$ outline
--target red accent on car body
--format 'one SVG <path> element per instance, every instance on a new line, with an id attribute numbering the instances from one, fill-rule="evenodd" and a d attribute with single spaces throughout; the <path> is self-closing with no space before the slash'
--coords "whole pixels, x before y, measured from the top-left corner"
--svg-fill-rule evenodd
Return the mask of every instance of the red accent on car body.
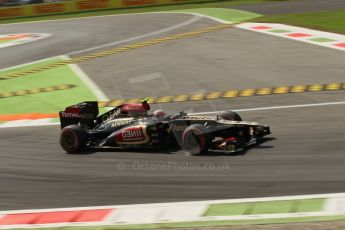
<path id="1" fill-rule="evenodd" d="M 237 138 L 235 137 L 228 137 L 230 138 L 226 138 L 222 141 L 230 142 L 237 141 Z"/>
<path id="2" fill-rule="evenodd" d="M 206 143 L 205 137 L 202 131 L 203 130 L 201 130 L 197 128 L 193 128 L 192 130 L 189 130 L 189 132 L 184 132 L 182 136 L 182 138 L 186 144 L 187 142 L 187 138 L 189 134 L 190 136 L 190 133 L 194 133 L 196 135 L 200 138 L 199 141 L 199 148 L 202 149 L 205 147 L 205 143 Z"/>
<path id="3" fill-rule="evenodd" d="M 150 108 L 149 104 L 145 103 L 140 104 L 136 103 L 133 103 L 129 104 L 125 104 L 121 105 L 121 108 L 122 112 L 127 113 L 146 113 Z"/>
<path id="4" fill-rule="evenodd" d="M 227 137 L 229 138 L 225 138 L 221 140 L 216 141 L 215 143 L 218 148 L 221 149 L 226 146 L 229 142 L 234 142 L 238 140 L 236 137 Z"/>

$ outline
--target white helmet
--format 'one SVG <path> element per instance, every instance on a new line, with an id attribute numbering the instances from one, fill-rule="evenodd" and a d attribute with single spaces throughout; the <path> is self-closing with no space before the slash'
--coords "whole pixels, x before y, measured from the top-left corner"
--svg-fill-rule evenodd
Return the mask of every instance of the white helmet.
<path id="1" fill-rule="evenodd" d="M 162 121 L 166 115 L 166 113 L 162 110 L 158 109 L 160 110 L 156 110 L 153 112 L 153 116 L 159 120 L 160 121 Z"/>

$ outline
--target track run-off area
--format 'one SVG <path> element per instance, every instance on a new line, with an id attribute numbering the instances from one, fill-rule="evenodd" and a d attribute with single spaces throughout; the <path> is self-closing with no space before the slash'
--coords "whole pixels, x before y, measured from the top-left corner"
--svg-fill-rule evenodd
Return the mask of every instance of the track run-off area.
<path id="1" fill-rule="evenodd" d="M 345 97 L 343 89 L 345 52 L 338 50 L 242 29 L 197 15 L 165 13 L 153 13 L 76 19 L 1 25 L 1 33 L 39 33 L 52 35 L 42 40 L 1 49 L 0 58 L 1 68 L 6 68 L 56 56 L 68 55 L 70 59 L 33 67 L 27 70 L 1 75 L 5 79 L 0 82 L 13 81 L 28 77 L 17 73 L 36 70 L 49 79 L 49 68 L 43 68 L 58 63 L 65 65 L 78 64 L 80 76 L 98 100 L 148 97 L 161 98 L 167 95 L 199 95 L 200 100 L 172 100 L 152 105 L 152 110 L 159 108 L 169 113 L 189 112 L 198 113 L 228 110 L 238 110 L 244 120 L 251 120 L 270 125 L 273 133 L 266 142 L 239 155 L 222 155 L 186 156 L 183 151 L 168 153 L 160 152 L 104 151 L 81 155 L 66 155 L 58 144 L 59 125 L 30 127 L 0 128 L 0 210 L 68 207 L 220 199 L 345 192 L 344 163 L 345 157 L 344 103 Z M 226 92 L 230 89 L 239 90 L 235 97 L 220 97 L 208 98 L 210 92 Z M 180 35 L 179 39 L 169 39 L 165 42 L 148 43 L 161 38 L 169 38 Z M 110 51 L 132 46 L 128 52 L 119 52 L 114 55 Z M 207 31 L 196 36 L 181 36 L 193 31 Z M 276 89 L 284 86 L 289 87 L 285 93 L 273 93 Z M 238 96 L 244 89 L 254 89 L 248 95 Z M 252 97 L 261 89 L 265 96 Z M 136 48 L 135 43 L 144 44 L 148 44 Z M 62 94 L 65 90 L 58 90 L 53 92 Z M 320 90 L 310 90 L 312 85 Z M 44 103 L 54 103 L 51 98 Z M 83 61 L 73 61 L 83 57 Z M 72 84 L 68 82 L 55 85 Z M 1 97 L 1 101 L 10 99 Z M 99 92 L 105 95 L 101 98 Z"/>

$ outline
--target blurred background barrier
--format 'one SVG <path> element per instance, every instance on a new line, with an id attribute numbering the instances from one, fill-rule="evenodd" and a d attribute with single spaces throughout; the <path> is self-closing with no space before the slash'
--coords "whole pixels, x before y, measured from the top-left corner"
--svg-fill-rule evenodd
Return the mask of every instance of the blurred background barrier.
<path id="1" fill-rule="evenodd" d="M 79 12 L 88 11 L 107 9 L 119 9 L 141 7 L 163 5 L 176 4 L 206 2 L 218 1 L 216 0 L 77 0 L 71 1 L 49 0 L 0 0 L 0 20 L 4 19 L 26 17 L 45 15 L 58 14 Z"/>

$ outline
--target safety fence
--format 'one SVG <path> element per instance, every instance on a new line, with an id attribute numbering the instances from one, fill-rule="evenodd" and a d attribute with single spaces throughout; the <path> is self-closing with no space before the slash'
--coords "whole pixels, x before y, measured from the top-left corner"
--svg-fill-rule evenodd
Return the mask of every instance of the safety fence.
<path id="1" fill-rule="evenodd" d="M 10 7 L 0 8 L 0 20 L 5 19 L 25 17 L 29 17 L 47 15 L 61 14 L 68 13 L 76 13 L 80 12 L 100 10 L 113 9 L 123 9 L 140 7 L 151 6 L 155 6 L 177 4 L 196 3 L 218 1 L 216 0 L 77 0 L 71 1 L 49 3 L 33 5 L 29 5 Z"/>

